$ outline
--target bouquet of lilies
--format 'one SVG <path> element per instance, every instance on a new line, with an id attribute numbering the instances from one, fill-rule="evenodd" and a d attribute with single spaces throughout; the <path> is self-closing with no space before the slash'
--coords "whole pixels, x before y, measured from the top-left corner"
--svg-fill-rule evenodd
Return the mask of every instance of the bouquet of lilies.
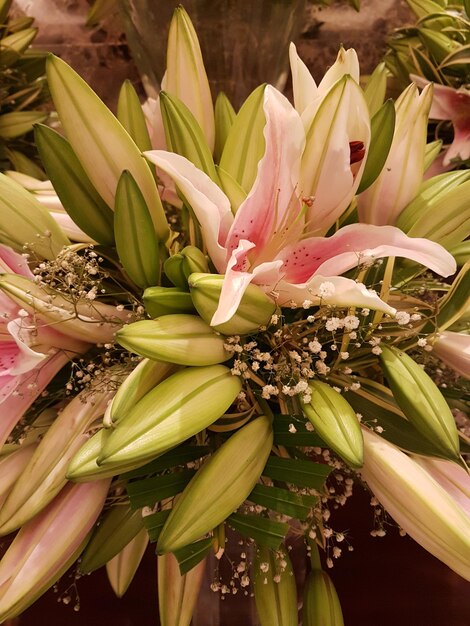
<path id="1" fill-rule="evenodd" d="M 116 118 L 66 62 L 50 56 L 46 74 L 63 135 L 43 124 L 36 127 L 36 143 L 49 180 L 42 182 L 17 171 L 0 175 L 0 408 L 0 534 L 16 533 L 0 562 L 0 622 L 19 614 L 75 564 L 77 576 L 105 566 L 116 595 L 125 594 L 150 540 L 158 556 L 159 609 L 162 626 L 189 625 L 209 552 L 223 560 L 228 527 L 238 532 L 244 545 L 230 581 L 213 578 L 214 600 L 253 586 L 261 626 L 343 624 L 340 605 L 327 569 L 342 551 L 344 536 L 329 525 L 330 509 L 346 503 L 356 482 L 366 486 L 399 527 L 463 578 L 470 579 L 470 482 L 464 457 L 470 450 L 468 419 L 470 366 L 468 238 L 470 207 L 461 194 L 470 184 L 467 171 L 448 172 L 422 182 L 437 152 L 425 142 L 433 86 L 408 86 L 395 103 L 384 100 L 383 73 L 376 73 L 362 90 L 355 50 L 343 50 L 317 86 L 292 44 L 290 52 L 294 105 L 269 84 L 258 87 L 236 113 L 225 95 L 219 93 L 214 108 L 196 34 L 184 9 L 178 7 L 170 27 L 166 73 L 159 99 L 142 107 L 130 82 L 122 86 Z M 296 585 L 286 540 L 292 534 L 304 543 L 311 560 L 299 617 Z"/>

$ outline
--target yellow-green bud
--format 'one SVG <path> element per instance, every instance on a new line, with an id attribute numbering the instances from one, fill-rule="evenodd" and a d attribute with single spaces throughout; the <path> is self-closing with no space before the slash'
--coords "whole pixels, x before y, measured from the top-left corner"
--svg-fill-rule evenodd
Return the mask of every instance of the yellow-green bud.
<path id="1" fill-rule="evenodd" d="M 220 418 L 232 404 L 241 389 L 240 379 L 232 375 L 229 369 L 222 365 L 184 369 L 170 376 L 142 398 L 129 413 L 118 422 L 114 429 L 108 429 L 109 435 L 104 443 L 98 464 L 105 467 L 118 463 L 145 463 L 196 434 Z"/>
<path id="2" fill-rule="evenodd" d="M 405 415 L 421 434 L 440 448 L 447 458 L 458 459 L 460 454 L 458 433 L 452 413 L 445 399 L 434 382 L 416 362 L 403 351 L 384 345 L 380 356 L 382 368 L 397 403 Z"/>
<path id="3" fill-rule="evenodd" d="M 194 315 L 184 314 L 173 314 L 164 316 L 154 320 L 144 320 L 128 325 L 116 333 L 116 339 L 119 344 L 130 351 L 152 359 L 160 360 L 183 365 L 200 366 L 216 364 L 228 360 L 232 355 L 224 348 L 224 339 L 215 332 L 205 321 Z"/>
<path id="4" fill-rule="evenodd" d="M 189 626 L 191 621 L 201 585 L 206 563 L 205 559 L 185 574 L 181 575 L 178 562 L 172 553 L 158 556 L 158 591 L 159 613 L 161 626 Z"/>
<path id="5" fill-rule="evenodd" d="M 106 564 L 106 571 L 108 578 L 110 584 L 117 597 L 121 598 L 125 593 L 131 583 L 146 550 L 149 541 L 149 537 L 145 527 L 121 550 L 122 551 Z"/>
<path id="6" fill-rule="evenodd" d="M 184 291 L 177 287 L 157 287 L 149 287 L 144 291 L 143 298 L 144 305 L 147 313 L 150 317 L 155 318 L 165 315 L 177 313 L 190 313 L 194 312 L 194 306 L 190 294 L 186 291 Z"/>
<path id="7" fill-rule="evenodd" d="M 303 607 L 303 622 L 304 626 L 342 626 L 344 625 L 341 607 L 337 593 L 329 575 L 325 571 L 318 569 L 314 569 L 308 576 L 304 590 Z"/>
<path id="8" fill-rule="evenodd" d="M 187 280 L 192 273 L 201 272 L 205 273 L 209 272 L 209 267 L 207 259 L 203 252 L 198 248 L 194 246 L 186 246 L 181 252 L 183 259 L 182 265 L 184 274 Z"/>
<path id="9" fill-rule="evenodd" d="M 158 553 L 171 552 L 185 546 L 198 539 L 221 523 L 244 502 L 258 480 L 269 456 L 273 440 L 271 421 L 267 416 L 261 416 L 239 430 L 233 435 L 209 458 L 192 479 L 176 502 L 165 524 L 158 541 Z"/>
<path id="10" fill-rule="evenodd" d="M 256 556 L 254 564 L 254 590 L 256 606 L 261 626 L 298 626 L 297 596 L 296 584 L 290 559 L 285 549 L 274 551 L 266 547 L 259 547 Z"/>
<path id="11" fill-rule="evenodd" d="M 184 261 L 183 254 L 179 253 L 169 257 L 164 263 L 164 272 L 167 277 L 175 286 L 182 290 L 187 289 L 187 279 L 183 269 L 183 259 Z"/>
<path id="12" fill-rule="evenodd" d="M 340 393 L 336 391 L 326 383 L 312 380 L 309 384 L 311 395 L 311 402 L 303 405 L 303 411 L 318 433 L 328 446 L 350 465 L 355 468 L 361 467 L 363 463 L 363 438 L 359 422 L 353 409 Z"/>
<path id="13" fill-rule="evenodd" d="M 257 332 L 261 326 L 267 326 L 276 310 L 276 304 L 258 286 L 250 284 L 244 294 L 236 312 L 229 321 L 213 327 L 218 331 L 226 335 L 238 334 L 242 335 Z M 213 274 L 195 273 L 189 277 L 188 282 L 193 302 L 198 312 L 206 322 L 210 323 L 218 305 L 224 276 Z"/>

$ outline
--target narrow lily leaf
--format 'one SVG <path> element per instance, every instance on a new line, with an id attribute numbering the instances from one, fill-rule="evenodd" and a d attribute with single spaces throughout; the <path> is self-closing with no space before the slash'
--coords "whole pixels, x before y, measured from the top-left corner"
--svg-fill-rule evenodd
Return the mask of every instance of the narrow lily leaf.
<path id="1" fill-rule="evenodd" d="M 408 4 L 419 19 L 433 13 L 440 13 L 446 5 L 445 2 L 437 0 L 406 0 Z"/>
<path id="2" fill-rule="evenodd" d="M 143 152 L 152 149 L 152 146 L 148 130 L 146 121 L 138 95 L 130 81 L 125 80 L 120 90 L 117 108 L 117 118 L 132 138 L 139 149 Z"/>
<path id="3" fill-rule="evenodd" d="M 38 30 L 37 28 L 28 28 L 16 33 L 14 33 L 0 40 L 0 66 L 5 68 L 10 66 L 20 59 L 22 53 L 28 48 L 36 37 Z"/>
<path id="4" fill-rule="evenodd" d="M 203 132 L 194 116 L 185 104 L 174 96 L 162 91 L 160 95 L 160 104 L 167 145 L 168 149 L 187 158 L 199 169 L 203 171 L 213 180 L 217 183 L 217 176 L 211 152 L 208 146 Z"/>
<path id="5" fill-rule="evenodd" d="M 376 67 L 370 76 L 364 89 L 364 95 L 371 117 L 375 115 L 383 105 L 386 91 L 388 70 L 387 70 L 385 62 L 381 62 Z"/>
<path id="6" fill-rule="evenodd" d="M 470 259 L 470 241 L 468 240 L 454 246 L 450 248 L 450 252 L 454 257 L 456 261 L 458 267 L 465 265 Z"/>
<path id="7" fill-rule="evenodd" d="M 49 259 L 55 259 L 64 246 L 70 245 L 70 243 L 48 211 L 33 196 L 20 185 L 4 175 L 0 173 L 0 241 L 22 252 L 26 243 L 31 244 L 31 247 L 38 256 Z"/>
<path id="8" fill-rule="evenodd" d="M 11 5 L 12 4 L 12 0 L 0 0 L 0 26 L 4 26 L 6 22 Z"/>
<path id="9" fill-rule="evenodd" d="M 209 538 L 193 543 L 178 550 L 175 550 L 174 554 L 178 561 L 181 575 L 188 573 L 190 571 L 207 556 L 212 546 L 212 538 Z"/>
<path id="10" fill-rule="evenodd" d="M 463 0 L 463 4 L 464 6 L 465 12 L 468 18 L 470 19 L 470 0 Z"/>
<path id="11" fill-rule="evenodd" d="M 222 155 L 225 144 L 236 115 L 236 113 L 228 98 L 225 93 L 220 92 L 216 98 L 215 109 L 215 143 L 214 152 L 216 161 L 218 162 Z"/>
<path id="12" fill-rule="evenodd" d="M 418 35 L 422 43 L 429 51 L 436 63 L 440 64 L 442 62 L 447 59 L 450 54 L 461 50 L 461 45 L 443 33 L 426 28 L 420 28 L 418 31 Z"/>
<path id="13" fill-rule="evenodd" d="M 229 199 L 230 201 L 232 212 L 235 214 L 240 206 L 246 198 L 247 193 L 235 179 L 227 172 L 217 165 L 216 169 L 222 189 Z"/>
<path id="14" fill-rule="evenodd" d="M 115 13 L 118 9 L 115 0 L 95 0 L 90 8 L 87 13 L 86 20 L 86 26 L 93 27 L 98 25 L 111 14 Z"/>
<path id="15" fill-rule="evenodd" d="M 146 528 L 150 538 L 150 542 L 156 543 L 170 513 L 170 510 L 164 510 L 162 511 L 143 516 L 143 522 Z"/>
<path id="16" fill-rule="evenodd" d="M 247 194 L 251 189 L 257 174 L 258 163 L 264 154 L 265 144 L 263 133 L 265 122 L 263 107 L 265 85 L 260 85 L 249 96 L 240 109 L 232 125 L 226 140 L 220 161 L 220 167 L 228 173 L 242 188 Z"/>
<path id="17" fill-rule="evenodd" d="M 360 193 L 370 187 L 380 174 L 387 159 L 393 139 L 395 126 L 395 108 L 392 100 L 388 100 L 381 107 L 373 117 L 371 121 L 371 141 L 366 163 L 359 187 L 356 193 Z"/>
<path id="18" fill-rule="evenodd" d="M 451 288 L 441 303 L 436 322 L 438 330 L 442 331 L 448 328 L 458 320 L 468 309 L 470 305 L 470 262 L 467 262 L 456 277 Z"/>
<path id="19" fill-rule="evenodd" d="M 428 80 L 435 82 L 441 82 L 441 77 L 439 72 L 433 62 L 428 55 L 420 51 L 419 48 L 412 48 L 410 45 L 410 55 L 413 61 L 418 75 L 422 76 Z"/>
<path id="20" fill-rule="evenodd" d="M 126 488 L 130 499 L 132 509 L 138 509 L 147 506 L 153 506 L 158 502 L 166 498 L 172 497 L 179 493 L 183 490 L 195 473 L 195 471 L 186 469 L 179 472 L 174 473 L 129 483 Z"/>
<path id="21" fill-rule="evenodd" d="M 160 279 L 160 269 L 159 244 L 152 226 L 152 218 L 144 197 L 130 171 L 124 171 L 120 178 L 116 192 L 115 204 L 114 229 L 117 251 L 124 269 L 133 281 L 142 288 L 157 285 Z"/>
<path id="22" fill-rule="evenodd" d="M 31 131 L 34 124 L 43 122 L 47 119 L 48 113 L 36 111 L 15 111 L 1 115 L 0 116 L 0 138 L 7 139 L 11 139 L 19 137 Z"/>
<path id="23" fill-rule="evenodd" d="M 201 459 L 209 453 L 210 449 L 206 446 L 184 445 L 171 450 L 156 459 L 137 469 L 122 475 L 122 478 L 127 480 L 157 473 L 181 465 L 185 465 L 189 462 Z"/>
<path id="24" fill-rule="evenodd" d="M 234 513 L 227 520 L 227 524 L 243 536 L 254 540 L 257 544 L 277 550 L 284 540 L 289 528 L 287 523 L 278 522 L 264 517 Z"/>
<path id="25" fill-rule="evenodd" d="M 19 151 L 9 149 L 7 152 L 8 157 L 11 162 L 13 167 L 16 171 L 41 181 L 45 180 L 47 178 L 44 171 L 33 161 L 21 152 Z"/>
<path id="26" fill-rule="evenodd" d="M 168 236 L 168 224 L 152 173 L 148 165 L 142 157 L 140 151 L 127 132 L 104 104 L 79 75 L 62 60 L 51 55 L 47 62 L 48 84 L 63 127 L 72 147 L 95 188 L 108 205 L 113 208 L 118 180 L 124 170 L 129 170 L 141 191 L 151 212 L 153 224 L 159 240 L 164 243 Z"/>
<path id="27" fill-rule="evenodd" d="M 281 488 L 273 487 L 257 484 L 247 499 L 248 500 L 277 512 L 302 520 L 305 520 L 319 499 L 315 497 L 302 495 Z"/>
<path id="28" fill-rule="evenodd" d="M 276 414 L 273 422 L 274 442 L 277 445 L 282 445 L 288 447 L 300 446 L 303 447 L 326 447 L 326 445 L 317 433 L 311 430 L 307 430 L 305 417 L 303 416 Z"/>
<path id="29" fill-rule="evenodd" d="M 133 510 L 127 505 L 118 505 L 109 509 L 99 525 L 95 530 L 82 556 L 79 566 L 79 571 L 83 573 L 90 573 L 103 566 L 122 551 L 127 544 L 135 538 L 144 527 L 141 510 Z"/>
<path id="30" fill-rule="evenodd" d="M 329 466 L 304 460 L 280 458 L 271 456 L 266 464 L 263 475 L 275 480 L 293 484 L 302 487 L 308 487 L 317 490 L 321 490 L 331 470 Z"/>
<path id="31" fill-rule="evenodd" d="M 424 163 L 424 171 L 427 171 L 439 154 L 441 150 L 443 144 L 442 140 L 436 140 L 426 144 Z"/>
<path id="32" fill-rule="evenodd" d="M 72 219 L 79 227 L 96 241 L 104 245 L 110 245 L 114 244 L 113 219 L 113 213 L 95 189 L 67 140 L 49 127 L 38 125 L 35 129 L 35 141 L 46 171 L 63 206 Z"/>

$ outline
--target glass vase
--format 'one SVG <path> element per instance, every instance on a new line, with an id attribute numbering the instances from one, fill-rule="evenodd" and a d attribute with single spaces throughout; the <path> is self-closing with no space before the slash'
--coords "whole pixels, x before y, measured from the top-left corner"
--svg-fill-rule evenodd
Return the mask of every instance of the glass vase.
<path id="1" fill-rule="evenodd" d="M 220 91 L 224 91 L 235 106 L 239 105 L 253 89 L 261 83 L 268 82 L 280 89 L 284 87 L 288 70 L 288 46 L 298 35 L 304 18 L 305 0 L 258 0 L 254 2 L 241 2 L 237 0 L 185 0 L 184 5 L 197 31 L 212 91 L 214 96 Z M 169 23 L 174 10 L 179 4 L 178 0 L 119 0 L 129 44 L 148 95 L 155 97 L 160 87 L 159 83 L 164 73 L 166 65 L 166 45 Z"/>

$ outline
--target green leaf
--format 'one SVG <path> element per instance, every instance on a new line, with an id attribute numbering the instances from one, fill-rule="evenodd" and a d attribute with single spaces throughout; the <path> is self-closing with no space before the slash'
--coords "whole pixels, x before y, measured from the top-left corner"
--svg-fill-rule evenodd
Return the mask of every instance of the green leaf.
<path id="1" fill-rule="evenodd" d="M 451 52 L 447 57 L 443 59 L 438 69 L 445 69 L 454 66 L 464 66 L 463 70 L 468 72 L 468 65 L 470 62 L 470 44 L 463 46 L 456 46 L 456 49 Z"/>
<path id="2" fill-rule="evenodd" d="M 130 80 L 125 80 L 120 90 L 117 108 L 117 118 L 132 138 L 139 149 L 143 152 L 152 149 L 152 146 L 148 130 L 146 121 L 139 98 Z"/>
<path id="3" fill-rule="evenodd" d="M 114 241 L 113 218 L 113 213 L 95 189 L 67 140 L 58 133 L 46 126 L 38 125 L 35 129 L 35 138 L 37 147 L 48 176 L 52 182 L 55 190 L 65 209 L 75 223 L 96 241 L 104 245 L 113 245 Z"/>
<path id="4" fill-rule="evenodd" d="M 168 509 L 148 515 L 144 515 L 142 519 L 145 526 L 149 535 L 150 542 L 154 543 L 157 542 L 160 534 L 171 511 Z"/>
<path id="5" fill-rule="evenodd" d="M 430 0 L 407 0 L 407 2 L 410 7 L 419 19 L 429 14 L 442 12 L 443 8 L 446 6 L 446 2 L 442 0 L 438 0 L 434 1 Z"/>
<path id="6" fill-rule="evenodd" d="M 444 34 L 427 28 L 420 28 L 418 31 L 418 35 L 422 43 L 427 49 L 436 63 L 441 64 L 451 55 L 457 51 L 461 50 L 461 45 L 454 41 Z"/>
<path id="7" fill-rule="evenodd" d="M 42 122 L 46 120 L 49 114 L 47 113 L 36 111 L 15 111 L 1 115 L 0 116 L 0 137 L 4 139 L 11 139 L 19 137 L 31 131 L 34 124 Z"/>
<path id="8" fill-rule="evenodd" d="M 222 155 L 225 144 L 236 115 L 235 111 L 228 98 L 225 93 L 220 92 L 216 98 L 215 109 L 215 143 L 214 152 L 216 161 L 218 162 Z"/>
<path id="9" fill-rule="evenodd" d="M 470 240 L 467 240 L 451 248 L 450 252 L 454 257 L 458 266 L 460 267 L 464 265 L 470 260 Z"/>
<path id="10" fill-rule="evenodd" d="M 8 15 L 12 2 L 12 0 L 0 0 L 0 26 L 2 26 L 6 23 Z"/>
<path id="11" fill-rule="evenodd" d="M 185 574 L 191 570 L 206 557 L 210 550 L 212 545 L 212 538 L 210 537 L 191 544 L 183 548 L 174 551 L 174 555 L 178 561 L 181 575 Z"/>
<path id="12" fill-rule="evenodd" d="M 143 466 L 139 468 L 121 475 L 121 479 L 133 479 L 163 471 L 177 466 L 184 465 L 189 462 L 199 459 L 207 455 L 210 450 L 207 446 L 198 446 L 188 445 L 186 446 L 180 446 L 169 451 Z"/>
<path id="13" fill-rule="evenodd" d="M 463 0 L 463 4 L 465 11 L 466 15 L 470 20 L 470 0 Z"/>
<path id="14" fill-rule="evenodd" d="M 187 106 L 179 99 L 161 90 L 159 98 L 166 140 L 168 149 L 187 158 L 199 169 L 205 172 L 216 183 L 218 180 L 212 155 L 203 132 L 196 119 Z"/>
<path id="15" fill-rule="evenodd" d="M 370 115 L 374 116 L 383 105 L 386 91 L 388 70 L 384 61 L 378 64 L 369 78 L 364 89 L 364 96 L 367 103 Z"/>
<path id="16" fill-rule="evenodd" d="M 86 26 L 90 27 L 97 26 L 103 21 L 111 15 L 116 14 L 119 10 L 117 5 L 116 0 L 94 0 L 87 13 L 86 20 Z"/>
<path id="17" fill-rule="evenodd" d="M 226 523 L 232 528 L 241 534 L 241 535 L 254 540 L 257 544 L 269 547 L 273 549 L 278 549 L 287 534 L 289 527 L 287 523 L 283 523 L 259 516 L 234 513 L 227 519 Z"/>
<path id="18" fill-rule="evenodd" d="M 467 312 L 470 304 L 470 261 L 464 265 L 455 279 L 450 290 L 446 295 L 444 299 L 440 304 L 440 309 L 436 321 L 437 327 L 439 331 L 443 331 L 456 322 L 463 315 Z"/>
<path id="19" fill-rule="evenodd" d="M 265 123 L 265 117 L 263 107 L 265 85 L 260 85 L 249 96 L 240 109 L 234 121 L 228 134 L 220 161 L 220 167 L 228 173 L 242 188 L 247 194 L 250 190 L 257 175 L 258 162 L 264 154 L 265 144 L 263 133 Z"/>
<path id="20" fill-rule="evenodd" d="M 314 430 L 307 430 L 306 425 L 306 421 L 304 416 L 289 415 L 275 414 L 273 423 L 274 439 L 274 444 L 289 447 L 299 446 L 304 447 L 326 447 L 324 442 Z M 292 426 L 295 428 L 295 432 L 290 432 L 293 431 Z"/>
<path id="21" fill-rule="evenodd" d="M 288 459 L 271 456 L 266 464 L 263 475 L 275 480 L 293 484 L 302 487 L 308 487 L 318 490 L 322 489 L 325 481 L 331 471 L 329 466 L 308 461 L 293 459 Z"/>
<path id="22" fill-rule="evenodd" d="M 143 195 L 151 213 L 153 224 L 159 241 L 164 242 L 168 239 L 169 230 L 165 214 L 152 173 L 147 163 L 142 157 L 140 151 L 127 132 L 111 112 L 79 75 L 61 59 L 52 55 L 48 57 L 46 69 L 50 91 L 62 125 L 74 151 L 95 188 L 111 209 L 114 205 L 114 201 L 117 185 L 123 171 L 128 170 L 134 178 Z"/>
<path id="23" fill-rule="evenodd" d="M 247 498 L 250 501 L 282 514 L 302 520 L 306 519 L 312 508 L 316 505 L 318 498 L 314 496 L 304 496 L 281 488 L 262 485 L 258 483 Z"/>
<path id="24" fill-rule="evenodd" d="M 124 171 L 119 181 L 116 193 L 114 223 L 114 231 L 117 251 L 124 269 L 133 281 L 140 287 L 144 288 L 157 285 L 160 280 L 159 244 L 154 231 L 151 216 L 144 197 L 135 180 L 128 171 Z"/>
<path id="25" fill-rule="evenodd" d="M 380 174 L 384 166 L 389 153 L 393 138 L 395 126 L 395 108 L 392 100 L 387 100 L 373 117 L 371 121 L 371 140 L 368 155 L 359 187 L 357 193 L 361 193 L 373 184 Z"/>
<path id="26" fill-rule="evenodd" d="M 31 244 L 36 255 L 53 260 L 62 249 L 70 243 L 48 211 L 27 191 L 20 185 L 4 175 L 0 173 L 0 241 L 23 253 L 25 244 Z"/>
<path id="27" fill-rule="evenodd" d="M 153 506 L 158 502 L 166 498 L 172 497 L 181 492 L 195 473 L 195 471 L 186 469 L 178 472 L 134 482 L 127 484 L 127 490 L 131 503 L 132 509 L 141 508 L 144 506 Z"/>

